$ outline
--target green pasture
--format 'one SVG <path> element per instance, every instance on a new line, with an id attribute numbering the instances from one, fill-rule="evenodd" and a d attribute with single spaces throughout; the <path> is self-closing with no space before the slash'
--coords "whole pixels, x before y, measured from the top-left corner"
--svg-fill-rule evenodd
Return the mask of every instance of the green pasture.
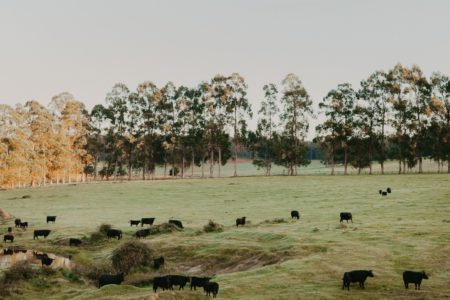
<path id="1" fill-rule="evenodd" d="M 123 285 L 98 288 L 90 281 L 72 282 L 57 274 L 48 279 L 50 284 L 41 286 L 32 280 L 19 283 L 21 294 L 15 297 L 25 299 L 156 299 L 150 286 L 132 286 L 142 279 L 149 279 L 160 274 L 214 275 L 214 280 L 220 284 L 218 299 L 435 299 L 449 297 L 450 290 L 450 176 L 446 174 L 390 175 L 331 176 L 313 175 L 292 177 L 282 176 L 266 177 L 262 176 L 234 178 L 107 182 L 0 191 L 0 208 L 28 222 L 31 227 L 26 231 L 16 230 L 16 245 L 63 255 L 72 255 L 75 263 L 87 265 L 108 260 L 112 251 L 122 243 L 131 239 L 136 229 L 129 226 L 129 220 L 156 216 L 155 224 L 166 222 L 171 218 L 182 220 L 185 227 L 183 231 L 152 236 L 142 240 L 155 250 L 155 255 L 164 255 L 167 262 L 164 270 L 158 272 L 150 269 L 137 270 L 127 276 Z M 68 248 L 66 239 L 70 237 L 87 237 L 102 223 L 108 223 L 125 232 L 122 241 L 113 240 L 78 248 Z M 376 277 L 367 279 L 365 291 L 352 284 L 350 291 L 342 290 L 342 273 L 355 269 L 372 269 Z M 401 277 L 402 272 L 407 269 L 427 272 L 430 278 L 422 283 L 422 290 L 404 289 Z M 158 292 L 158 299 L 207 299 L 202 291 L 182 291 Z M 203 233 L 201 228 L 211 219 L 225 226 L 224 232 Z M 48 239 L 32 240 L 32 231 L 39 228 L 53 230 Z M 340 211 L 352 211 L 355 223 L 339 223 Z M 245 215 L 250 224 L 236 228 L 234 219 Z M 300 221 L 292 221 L 289 214 L 293 208 L 302 212 Z M 377 190 L 392 187 L 393 193 L 384 198 L 379 195 Z M 57 215 L 57 224 L 45 224 L 46 215 Z M 4 233 L 12 221 L 0 224 L 0 233 Z"/>

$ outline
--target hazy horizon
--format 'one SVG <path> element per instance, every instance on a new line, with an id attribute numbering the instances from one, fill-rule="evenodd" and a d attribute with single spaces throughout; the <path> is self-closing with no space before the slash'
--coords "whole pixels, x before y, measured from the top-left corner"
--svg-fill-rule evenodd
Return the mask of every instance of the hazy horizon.
<path id="1" fill-rule="evenodd" d="M 131 2 L 113 1 L 53 1 L 1 2 L 0 7 L 0 33 L 1 37 L 0 58 L 0 103 L 12 105 L 34 99 L 46 105 L 55 94 L 68 91 L 89 108 L 98 103 L 104 103 L 105 95 L 116 82 L 123 82 L 132 90 L 141 82 L 150 80 L 161 86 L 170 80 L 177 85 L 193 86 L 220 73 L 225 75 L 237 72 L 244 76 L 249 87 L 248 96 L 255 114 L 263 97 L 262 86 L 272 81 L 278 85 L 287 73 L 297 73 L 314 101 L 314 109 L 329 90 L 344 82 L 349 82 L 355 87 L 374 70 L 391 68 L 397 63 L 419 65 L 428 77 L 434 70 L 450 75 L 450 60 L 446 59 L 450 49 L 450 20 L 447 15 L 450 5 L 448 1 L 309 1 L 135 1 Z M 316 123 L 312 119 L 309 139 Z"/>

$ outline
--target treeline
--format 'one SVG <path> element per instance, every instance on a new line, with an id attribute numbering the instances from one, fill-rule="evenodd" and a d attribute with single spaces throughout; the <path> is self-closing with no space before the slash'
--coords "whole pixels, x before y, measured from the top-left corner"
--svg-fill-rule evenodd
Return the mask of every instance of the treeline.
<path id="1" fill-rule="evenodd" d="M 308 165 L 310 157 L 319 153 L 334 175 L 335 164 L 343 164 L 346 175 L 349 165 L 360 170 L 367 168 L 371 174 L 373 163 L 380 163 L 383 173 L 385 160 L 398 159 L 400 173 L 417 166 L 421 173 L 423 158 L 431 158 L 438 162 L 440 172 L 446 162 L 450 173 L 450 82 L 448 77 L 435 72 L 427 79 L 418 66 L 408 68 L 398 64 L 391 70 L 374 72 L 356 88 L 347 83 L 340 84 L 320 101 L 318 113 L 313 111 L 312 100 L 300 79 L 295 74 L 288 74 L 282 81 L 280 87 L 272 83 L 263 86 L 264 98 L 255 117 L 247 99 L 247 85 L 244 78 L 236 73 L 226 76 L 219 75 L 194 87 L 176 86 L 170 82 L 160 88 L 150 81 L 143 82 L 133 91 L 120 82 L 106 95 L 106 104 L 97 105 L 89 112 L 85 110 L 84 105 L 67 92 L 55 96 L 47 108 L 34 101 L 13 108 L 6 105 L 0 105 L 0 186 L 10 187 L 84 180 L 88 176 L 94 179 L 127 178 L 139 177 L 143 179 L 154 178 L 156 167 L 161 166 L 165 176 L 194 176 L 194 166 L 201 167 L 201 177 L 221 176 L 221 168 L 230 158 L 234 163 L 234 176 L 237 176 L 237 153 L 250 153 L 253 163 L 270 175 L 272 166 L 279 165 L 285 167 L 289 175 L 297 175 L 300 167 Z M 325 120 L 316 127 L 314 147 L 305 141 L 311 117 Z M 247 124 L 250 118 L 258 118 L 256 130 L 249 130 Z"/>

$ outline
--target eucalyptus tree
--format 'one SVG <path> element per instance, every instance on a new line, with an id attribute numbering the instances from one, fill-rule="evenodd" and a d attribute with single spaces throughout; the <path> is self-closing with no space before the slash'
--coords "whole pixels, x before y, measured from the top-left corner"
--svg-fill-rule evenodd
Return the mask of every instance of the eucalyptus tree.
<path id="1" fill-rule="evenodd" d="M 163 166 L 164 164 L 164 178 L 167 174 L 167 164 L 172 164 L 172 176 L 176 176 L 175 166 L 176 162 L 176 157 L 175 152 L 179 137 L 179 123 L 177 117 L 177 109 L 176 105 L 177 89 L 172 82 L 168 82 L 161 90 L 161 100 L 159 104 L 159 125 L 161 133 L 164 139 L 163 146 L 165 152 Z"/>
<path id="2" fill-rule="evenodd" d="M 252 140 L 250 146 L 256 154 L 255 158 L 253 160 L 253 164 L 254 164 L 265 169 L 265 173 L 269 176 L 271 175 L 271 171 L 273 159 L 273 134 L 276 130 L 279 110 L 278 105 L 278 91 L 276 85 L 272 83 L 270 83 L 263 86 L 265 98 L 261 103 L 261 106 L 258 112 L 260 116 L 257 125 L 256 135 Z"/>
<path id="3" fill-rule="evenodd" d="M 108 106 L 111 125 L 109 138 L 111 143 L 115 144 L 110 147 L 114 154 L 113 156 L 114 162 L 114 175 L 117 180 L 117 176 L 124 173 L 123 168 L 123 159 L 126 154 L 126 134 L 128 119 L 128 115 L 130 91 L 126 85 L 122 83 L 116 83 L 106 97 L 106 102 Z"/>
<path id="4" fill-rule="evenodd" d="M 384 163 L 387 158 L 387 149 L 386 131 L 388 123 L 390 110 L 391 106 L 389 100 L 389 90 L 388 92 L 386 73 L 382 71 L 376 71 L 365 80 L 361 81 L 361 88 L 358 93 L 358 97 L 362 102 L 359 106 L 357 112 L 361 122 L 361 126 L 365 127 L 365 131 L 369 138 L 370 173 L 372 173 L 372 163 L 374 151 L 378 149 L 378 155 L 377 155 L 381 168 L 381 173 L 384 174 Z"/>
<path id="5" fill-rule="evenodd" d="M 332 166 L 332 174 L 334 174 L 334 159 L 337 149 L 342 149 L 344 157 L 343 159 L 344 167 L 344 174 L 348 175 L 348 160 L 349 142 L 353 134 L 354 128 L 354 117 L 356 93 L 348 82 L 343 84 L 339 84 L 336 89 L 331 90 L 319 105 L 326 118 L 325 122 L 317 127 L 318 132 L 327 135 L 331 135 L 331 140 L 333 151 Z"/>
<path id="6" fill-rule="evenodd" d="M 282 84 L 283 88 L 281 101 L 283 104 L 283 110 L 280 116 L 280 120 L 283 127 L 284 133 L 283 135 L 290 138 L 291 148 L 292 154 L 287 156 L 292 158 L 288 166 L 289 174 L 292 175 L 297 175 L 297 167 L 308 163 L 305 157 L 305 148 L 301 144 L 304 140 L 309 128 L 308 116 L 312 116 L 312 101 L 303 84 L 295 74 L 289 74 L 283 79 Z"/>
<path id="7" fill-rule="evenodd" d="M 159 131 L 160 124 L 159 119 L 160 111 L 161 93 L 160 89 L 151 81 L 145 81 L 138 85 L 134 104 L 135 106 L 135 110 L 139 112 L 140 120 L 138 128 L 140 131 L 140 139 L 138 145 L 140 158 L 142 166 L 142 179 L 145 180 L 146 171 L 150 171 L 153 178 L 156 166 L 156 159 L 158 155 L 158 145 L 160 141 L 157 135 Z"/>
<path id="8" fill-rule="evenodd" d="M 233 176 L 237 176 L 237 146 L 241 143 L 243 138 L 240 134 L 246 126 L 246 119 L 252 116 L 251 106 L 250 105 L 247 98 L 247 85 L 244 78 L 238 73 L 234 73 L 227 79 L 227 88 L 229 92 L 227 96 L 226 111 L 229 116 L 229 122 L 233 129 L 233 153 L 234 171 Z"/>
<path id="9" fill-rule="evenodd" d="M 433 73 L 430 78 L 431 88 L 431 93 L 430 108 L 433 113 L 433 121 L 436 125 L 437 129 L 435 133 L 437 137 L 436 146 L 440 151 L 435 155 L 438 161 L 438 162 L 447 159 L 447 163 L 448 173 L 450 173 L 450 81 L 449 77 L 440 73 Z"/>
<path id="10" fill-rule="evenodd" d="M 56 134 L 53 127 L 54 119 L 53 115 L 43 106 L 36 101 L 29 101 L 25 103 L 27 125 L 30 131 L 29 141 L 32 143 L 32 151 L 29 158 L 29 173 L 31 187 L 37 184 L 41 184 L 46 185 L 49 174 L 49 170 L 54 159 L 53 155 L 54 153 L 53 149 L 58 146 L 55 144 L 56 138 Z"/>
<path id="11" fill-rule="evenodd" d="M 423 153 L 425 149 L 426 129 L 431 117 L 430 101 L 431 93 L 431 85 L 423 74 L 421 69 L 417 65 L 413 65 L 407 74 L 406 81 L 408 85 L 405 91 L 408 99 L 408 107 L 410 119 L 408 123 L 412 136 L 414 153 L 419 165 L 419 173 L 423 173 L 422 165 L 423 157 Z"/>

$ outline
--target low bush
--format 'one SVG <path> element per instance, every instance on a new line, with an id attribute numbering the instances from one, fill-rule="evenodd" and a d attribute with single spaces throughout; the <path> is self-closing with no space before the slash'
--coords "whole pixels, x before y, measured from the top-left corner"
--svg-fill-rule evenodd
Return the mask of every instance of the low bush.
<path id="1" fill-rule="evenodd" d="M 144 243 L 137 241 L 130 241 L 121 245 L 121 246 L 114 250 L 111 258 L 112 264 L 114 268 L 122 272 L 126 273 L 130 272 L 132 268 L 143 266 L 150 266 L 153 262 L 153 251 Z"/>
<path id="2" fill-rule="evenodd" d="M 4 272 L 4 275 L 3 282 L 7 284 L 22 280 L 27 280 L 33 278 L 37 273 L 38 272 L 34 269 L 32 267 L 29 263 L 25 261 L 26 262 L 20 262 L 13 265 L 8 269 Z"/>
<path id="3" fill-rule="evenodd" d="M 214 220 L 209 220 L 208 224 L 206 224 L 203 228 L 204 231 L 207 232 L 222 232 L 224 228 L 224 226 L 213 221 Z"/>

